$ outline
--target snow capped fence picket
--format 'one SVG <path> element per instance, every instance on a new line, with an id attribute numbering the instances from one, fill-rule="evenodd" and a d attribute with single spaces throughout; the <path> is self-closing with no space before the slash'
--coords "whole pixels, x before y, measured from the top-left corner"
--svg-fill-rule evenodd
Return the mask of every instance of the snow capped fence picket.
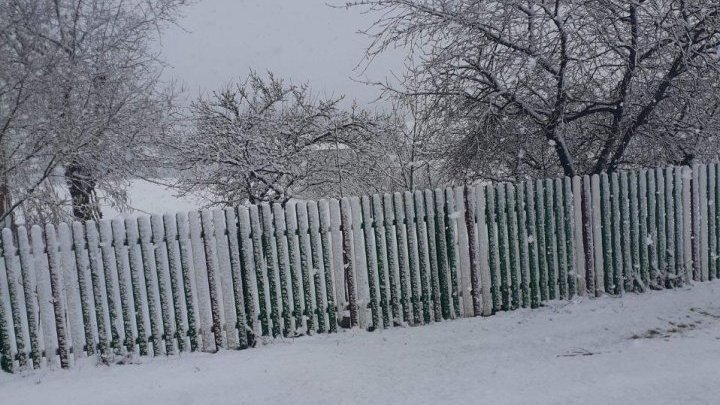
<path id="1" fill-rule="evenodd" d="M 716 164 L 673 167 L 579 177 L 478 184 L 470 186 L 315 201 L 298 201 L 164 215 L 2 230 L 0 249 L 0 366 L 7 371 L 46 367 L 69 367 L 83 357 L 97 355 L 102 362 L 120 361 L 128 356 L 169 355 L 181 352 L 244 349 L 266 339 L 335 332 L 355 327 L 371 330 L 431 323 L 541 305 L 543 301 L 677 287 L 685 283 L 720 278 L 720 166 Z"/>

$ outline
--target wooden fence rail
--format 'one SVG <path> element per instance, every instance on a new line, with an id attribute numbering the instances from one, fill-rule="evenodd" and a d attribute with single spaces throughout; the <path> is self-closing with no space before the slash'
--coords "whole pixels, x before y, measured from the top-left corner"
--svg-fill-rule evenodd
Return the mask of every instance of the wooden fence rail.
<path id="1" fill-rule="evenodd" d="M 326 200 L 253 206 L 93 222 L 2 229 L 0 272 L 0 362 L 5 371 L 52 366 L 70 367 L 80 357 L 95 355 L 106 361 L 125 355 L 168 355 L 180 352 L 248 348 L 262 338 L 336 332 L 341 328 L 375 329 L 423 324 L 541 305 L 543 301 L 675 287 L 681 284 L 720 278 L 720 189 L 717 163 L 577 177 L 493 184 Z"/>

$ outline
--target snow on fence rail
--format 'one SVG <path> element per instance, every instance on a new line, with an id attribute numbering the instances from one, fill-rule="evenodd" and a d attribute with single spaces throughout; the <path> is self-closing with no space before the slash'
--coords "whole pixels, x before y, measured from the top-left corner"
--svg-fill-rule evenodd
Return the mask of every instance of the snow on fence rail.
<path id="1" fill-rule="evenodd" d="M 582 295 L 619 294 L 651 288 L 670 288 L 683 283 L 719 278 L 720 210 L 714 202 L 720 198 L 718 164 L 586 176 L 483 185 L 326 200 L 254 206 L 93 222 L 39 226 L 2 231 L 0 270 L 0 360 L 7 371 L 48 366 L 68 367 L 79 358 L 93 354 L 107 360 L 126 355 L 168 355 L 180 352 L 247 348 L 261 336 L 273 337 L 332 332 L 354 326 L 371 329 L 423 324 L 526 307 L 536 308 L 544 301 Z"/>

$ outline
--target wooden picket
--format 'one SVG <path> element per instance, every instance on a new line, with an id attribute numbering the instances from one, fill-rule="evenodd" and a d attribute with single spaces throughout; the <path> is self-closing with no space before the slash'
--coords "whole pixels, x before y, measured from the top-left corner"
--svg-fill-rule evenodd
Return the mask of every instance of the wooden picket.
<path id="1" fill-rule="evenodd" d="M 714 163 L 585 176 L 409 191 L 358 197 L 255 205 L 187 213 L 170 213 L 122 219 L 3 229 L 0 250 L 0 368 L 9 372 L 42 367 L 70 367 L 83 357 L 98 355 L 99 361 L 110 362 L 131 356 L 168 355 L 184 351 L 242 349 L 256 345 L 259 336 L 275 338 L 317 333 L 334 333 L 346 328 L 373 329 L 422 324 L 542 305 L 542 301 L 585 295 L 624 294 L 720 278 L 720 167 Z"/>

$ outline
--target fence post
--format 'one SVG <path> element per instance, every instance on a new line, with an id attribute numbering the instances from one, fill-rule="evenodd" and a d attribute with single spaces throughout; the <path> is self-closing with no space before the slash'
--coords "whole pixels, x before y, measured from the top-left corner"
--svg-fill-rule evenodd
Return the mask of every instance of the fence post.
<path id="1" fill-rule="evenodd" d="M 332 255 L 331 234 L 332 230 L 330 209 L 328 200 L 322 199 L 318 205 L 319 214 L 320 240 L 323 265 L 327 307 L 326 310 L 328 318 L 329 330 L 332 333 L 337 332 L 337 318 L 338 312 L 336 295 L 338 292 L 335 288 L 335 275 Z"/>
<path id="2" fill-rule="evenodd" d="M 302 286 L 302 272 L 299 249 L 300 237 L 298 234 L 298 224 L 296 212 L 296 203 L 292 202 L 288 202 L 285 207 L 285 220 L 287 231 L 289 270 L 291 278 L 292 288 L 294 324 L 294 331 L 307 330 L 307 326 L 304 318 L 303 299 L 304 298 Z"/>
<path id="3" fill-rule="evenodd" d="M 118 279 L 119 293 L 125 332 L 124 346 L 129 352 L 133 353 L 137 339 L 137 330 L 133 307 L 132 296 L 130 292 L 132 288 L 129 281 L 129 247 L 136 242 L 127 241 L 125 229 L 123 221 L 118 218 L 111 221 L 113 249 L 115 253 L 116 264 Z"/>
<path id="4" fill-rule="evenodd" d="M 228 349 L 240 349 L 240 336 L 243 332 L 238 330 L 238 315 L 236 311 L 236 304 L 235 291 L 233 285 L 232 269 L 228 229 L 226 224 L 224 211 L 220 210 L 212 210 L 212 218 L 217 258 L 217 272 L 215 275 L 215 281 L 217 292 L 220 298 L 221 310 L 222 327 L 225 331 L 225 341 Z"/>
<path id="5" fill-rule="evenodd" d="M 248 333 L 249 329 L 248 327 L 246 306 L 248 303 L 245 297 L 245 288 L 243 276 L 243 268 L 240 256 L 240 234 L 238 231 L 238 222 L 235 209 L 231 208 L 226 208 L 224 212 L 229 249 L 230 263 L 230 279 L 226 281 L 232 282 L 232 291 L 234 298 L 233 302 L 235 309 L 237 321 L 236 327 L 238 331 L 238 335 L 239 339 L 238 344 L 241 349 L 248 347 L 248 340 L 253 338 Z"/>
<path id="6" fill-rule="evenodd" d="M 538 235 L 536 221 L 535 182 L 528 179 L 525 183 L 525 193 L 527 224 L 528 238 L 528 253 L 530 302 L 529 303 L 531 308 L 537 308 L 540 304 L 540 296 L 538 274 L 539 268 Z"/>
<path id="7" fill-rule="evenodd" d="M 162 216 L 157 214 L 151 216 L 152 243 L 153 243 L 155 262 L 155 279 L 157 282 L 157 289 L 162 317 L 163 331 L 162 337 L 165 341 L 165 346 L 166 354 L 170 355 L 175 353 L 175 334 L 176 329 L 174 311 L 172 305 L 172 297 L 171 292 L 167 245 L 165 235 L 165 230 Z"/>
<path id="8" fill-rule="evenodd" d="M 479 271 L 480 271 L 478 245 L 475 228 L 475 223 L 473 215 L 476 211 L 474 197 L 470 191 L 470 186 L 463 186 L 464 208 L 464 218 L 466 226 L 468 238 L 469 254 L 471 290 L 472 307 L 474 316 L 479 316 L 482 314 L 480 282 Z M 462 201 L 456 201 L 456 204 L 462 203 Z"/>
<path id="9" fill-rule="evenodd" d="M 289 246 L 287 240 L 291 235 L 287 235 L 287 230 L 284 209 L 280 204 L 274 203 L 272 206 L 274 229 L 275 227 L 274 237 L 276 244 L 278 267 L 279 286 L 281 299 L 281 305 L 283 325 L 282 334 L 286 337 L 294 333 L 292 326 L 291 295 L 290 287 L 292 283 L 288 277 L 290 273 L 289 268 Z"/>
<path id="10" fill-rule="evenodd" d="M 61 368 L 69 368 L 68 347 L 68 340 L 65 315 L 65 300 L 63 295 L 64 289 L 61 284 L 62 262 L 59 245 L 56 234 L 55 227 L 51 224 L 47 224 L 45 228 L 45 232 L 48 260 L 50 275 L 50 283 L 57 340 L 58 353 L 60 361 Z"/>
<path id="11" fill-rule="evenodd" d="M 411 288 L 408 264 L 408 242 L 407 237 L 408 233 L 402 193 L 397 192 L 393 194 L 393 207 L 396 225 L 395 230 L 397 242 L 398 264 L 398 279 L 400 291 L 400 303 L 402 307 L 403 321 L 408 324 L 413 324 L 412 290 Z"/>
<path id="12" fill-rule="evenodd" d="M 353 239 L 351 208 L 350 203 L 348 198 L 345 197 L 341 199 L 340 207 L 341 211 L 341 223 L 344 271 L 348 296 L 349 324 L 350 328 L 360 325 L 359 324 L 357 302 L 357 289 L 355 281 L 355 264 L 353 252 Z"/>
<path id="13" fill-rule="evenodd" d="M 13 299 L 11 295 L 9 282 L 5 264 L 5 251 L 2 243 L 0 243 L 0 371 L 12 372 L 16 369 L 15 364 L 15 359 L 17 355 L 17 339 L 21 337 L 19 333 L 16 337 L 13 319 Z"/>

